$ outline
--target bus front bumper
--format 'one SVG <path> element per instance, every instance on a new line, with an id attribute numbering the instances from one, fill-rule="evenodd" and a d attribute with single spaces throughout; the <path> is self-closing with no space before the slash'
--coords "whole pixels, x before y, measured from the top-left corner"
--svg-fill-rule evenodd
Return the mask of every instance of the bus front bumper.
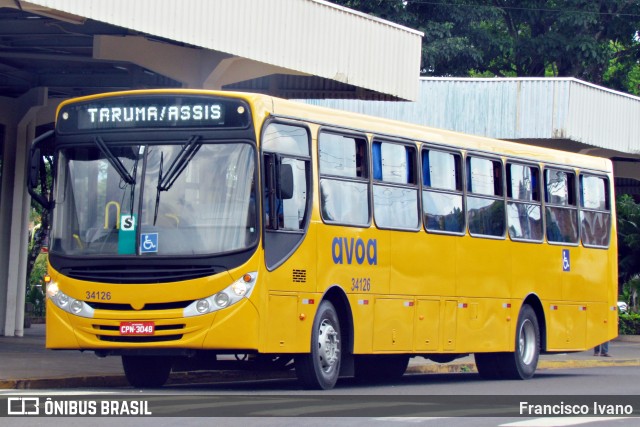
<path id="1" fill-rule="evenodd" d="M 120 312 L 97 310 L 93 318 L 75 316 L 59 308 L 47 299 L 46 340 L 46 349 L 104 350 L 108 351 L 116 349 L 131 350 L 207 349 L 214 350 L 258 350 L 259 315 L 257 309 L 250 300 L 245 299 L 227 308 L 201 316 L 184 317 L 182 310 L 176 309 L 142 312 L 132 311 Z M 149 329 L 136 333 L 123 332 L 122 325 L 153 325 L 153 333 L 148 333 Z"/>

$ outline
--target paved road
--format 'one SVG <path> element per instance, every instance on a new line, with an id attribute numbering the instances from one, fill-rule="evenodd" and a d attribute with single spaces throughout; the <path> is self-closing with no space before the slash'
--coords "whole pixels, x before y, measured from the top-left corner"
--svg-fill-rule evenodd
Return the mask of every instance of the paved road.
<path id="1" fill-rule="evenodd" d="M 25 337 L 0 337 L 0 389 L 30 389 L 96 387 L 126 387 L 127 383 L 118 357 L 98 358 L 91 352 L 45 350 L 44 346 L 45 336 L 45 325 L 32 325 L 25 333 Z M 545 355 L 541 356 L 539 369 L 575 368 L 601 366 L 640 366 L 640 337 L 625 337 L 625 340 L 617 340 L 611 343 L 612 358 L 594 357 L 591 351 L 567 354 Z M 279 377 L 293 377 L 293 373 L 264 374 L 241 372 L 218 371 L 202 374 L 188 374 L 180 373 L 172 374 L 170 384 L 208 381 L 213 382 L 235 382 L 252 379 Z M 411 360 L 409 373 L 473 372 L 475 368 L 472 355 L 448 364 L 438 364 L 418 357 Z"/>
<path id="2" fill-rule="evenodd" d="M 174 385 L 160 390 L 144 391 L 121 388 L 70 390 L 0 390 L 0 409 L 6 405 L 3 400 L 16 396 L 60 401 L 64 399 L 117 400 L 147 401 L 154 417 L 118 418 L 118 427 L 131 426 L 195 425 L 250 426 L 323 426 L 329 425 L 373 427 L 396 426 L 456 427 L 479 426 L 521 427 L 538 426 L 586 425 L 590 427 L 611 426 L 629 427 L 638 425 L 640 410 L 640 371 L 635 367 L 602 367 L 570 369 L 544 369 L 530 381 L 483 381 L 474 373 L 408 375 L 394 384 L 364 388 L 345 379 L 333 390 L 324 392 L 299 390 L 296 382 L 290 379 L 238 382 L 227 384 Z M 519 414 L 522 402 L 532 405 L 556 405 L 588 408 L 586 416 L 552 417 L 534 413 Z M 86 425 L 86 419 L 41 417 L 33 418 L 13 417 L 0 420 L 3 426 L 44 425 L 48 427 Z M 624 413 L 614 417 L 594 412 L 595 405 L 621 405 L 632 408 L 633 414 Z M 96 427 L 113 425 L 113 418 L 91 417 L 91 424 Z M 209 418 L 194 418 L 199 414 Z"/>

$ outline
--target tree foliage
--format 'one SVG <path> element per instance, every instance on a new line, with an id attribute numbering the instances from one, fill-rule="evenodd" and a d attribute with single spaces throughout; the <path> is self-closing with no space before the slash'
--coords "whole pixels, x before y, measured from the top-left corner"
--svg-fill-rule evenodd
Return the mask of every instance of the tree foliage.
<path id="1" fill-rule="evenodd" d="M 635 203 L 634 199 L 628 195 L 619 196 L 616 204 L 617 214 L 618 254 L 619 264 L 619 273 L 620 283 L 623 284 L 640 275 L 640 204 Z"/>
<path id="2" fill-rule="evenodd" d="M 34 229 L 34 235 L 30 245 L 27 263 L 27 269 L 26 276 L 28 281 L 30 281 L 35 264 L 47 240 L 49 227 L 49 218 L 50 212 L 32 199 L 32 216 L 37 217 L 34 222 L 41 224 L 37 233 Z M 51 178 L 52 176 L 51 172 L 54 159 L 50 156 L 45 156 L 39 171 L 41 186 L 39 190 L 41 194 L 48 194 L 52 186 Z"/>
<path id="3" fill-rule="evenodd" d="M 637 34 L 640 29 L 640 2 L 632 0 L 454 0 L 333 0 L 335 3 L 386 19 L 424 32 L 422 55 L 422 74 L 432 76 L 549 76 L 574 77 L 614 89 L 640 94 L 640 41 Z"/>

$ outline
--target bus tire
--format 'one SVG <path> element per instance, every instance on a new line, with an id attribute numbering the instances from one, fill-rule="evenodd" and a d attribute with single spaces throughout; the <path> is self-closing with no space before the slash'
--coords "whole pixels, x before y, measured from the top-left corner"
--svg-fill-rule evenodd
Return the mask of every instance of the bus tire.
<path id="1" fill-rule="evenodd" d="M 500 366 L 502 362 L 501 358 L 503 355 L 503 353 L 475 353 L 474 356 L 476 367 L 479 374 L 483 379 L 498 379 L 502 377 Z"/>
<path id="2" fill-rule="evenodd" d="M 295 368 L 297 377 L 304 387 L 308 389 L 321 389 L 326 390 L 334 387 L 339 376 L 341 363 L 341 334 L 339 318 L 333 305 L 330 301 L 324 300 L 320 304 L 313 322 L 310 353 L 295 355 Z"/>
<path id="3" fill-rule="evenodd" d="M 513 379 L 528 379 L 532 378 L 536 370 L 540 352 L 540 332 L 536 314 L 530 305 L 526 304 L 521 309 L 518 318 L 515 339 L 515 352 L 503 353 L 503 363 L 501 363 L 501 369 L 504 378 Z"/>
<path id="4" fill-rule="evenodd" d="M 167 381 L 171 371 L 172 365 L 172 361 L 169 357 L 151 356 L 134 356 L 122 355 L 122 362 L 126 378 L 131 385 L 136 388 L 155 388 L 162 387 Z"/>
<path id="5" fill-rule="evenodd" d="M 399 380 L 405 374 L 409 361 L 409 356 L 405 355 L 356 355 L 354 359 L 354 372 L 356 381 L 363 383 L 385 383 Z"/>

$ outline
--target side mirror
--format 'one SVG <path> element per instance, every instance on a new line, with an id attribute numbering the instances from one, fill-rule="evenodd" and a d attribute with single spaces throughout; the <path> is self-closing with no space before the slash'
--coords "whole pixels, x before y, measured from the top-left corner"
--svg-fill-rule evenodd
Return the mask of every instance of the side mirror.
<path id="1" fill-rule="evenodd" d="M 40 147 L 32 147 L 30 151 L 29 167 L 28 172 L 28 185 L 30 189 L 38 187 L 39 181 L 40 165 L 42 161 L 42 156 Z"/>
<path id="2" fill-rule="evenodd" d="M 45 133 L 34 140 L 30 151 L 28 168 L 27 187 L 29 193 L 34 200 L 45 208 L 50 210 L 52 203 L 50 197 L 44 196 L 47 193 L 46 182 L 42 182 L 41 176 L 46 176 L 45 163 L 42 152 L 43 152 L 42 147 L 52 139 L 54 135 L 54 131 L 52 130 Z M 45 170 L 43 174 L 40 173 Z"/>
<path id="3" fill-rule="evenodd" d="M 293 169 L 291 164 L 279 163 L 278 174 L 277 188 L 278 194 L 281 199 L 285 200 L 293 198 L 294 192 Z"/>

